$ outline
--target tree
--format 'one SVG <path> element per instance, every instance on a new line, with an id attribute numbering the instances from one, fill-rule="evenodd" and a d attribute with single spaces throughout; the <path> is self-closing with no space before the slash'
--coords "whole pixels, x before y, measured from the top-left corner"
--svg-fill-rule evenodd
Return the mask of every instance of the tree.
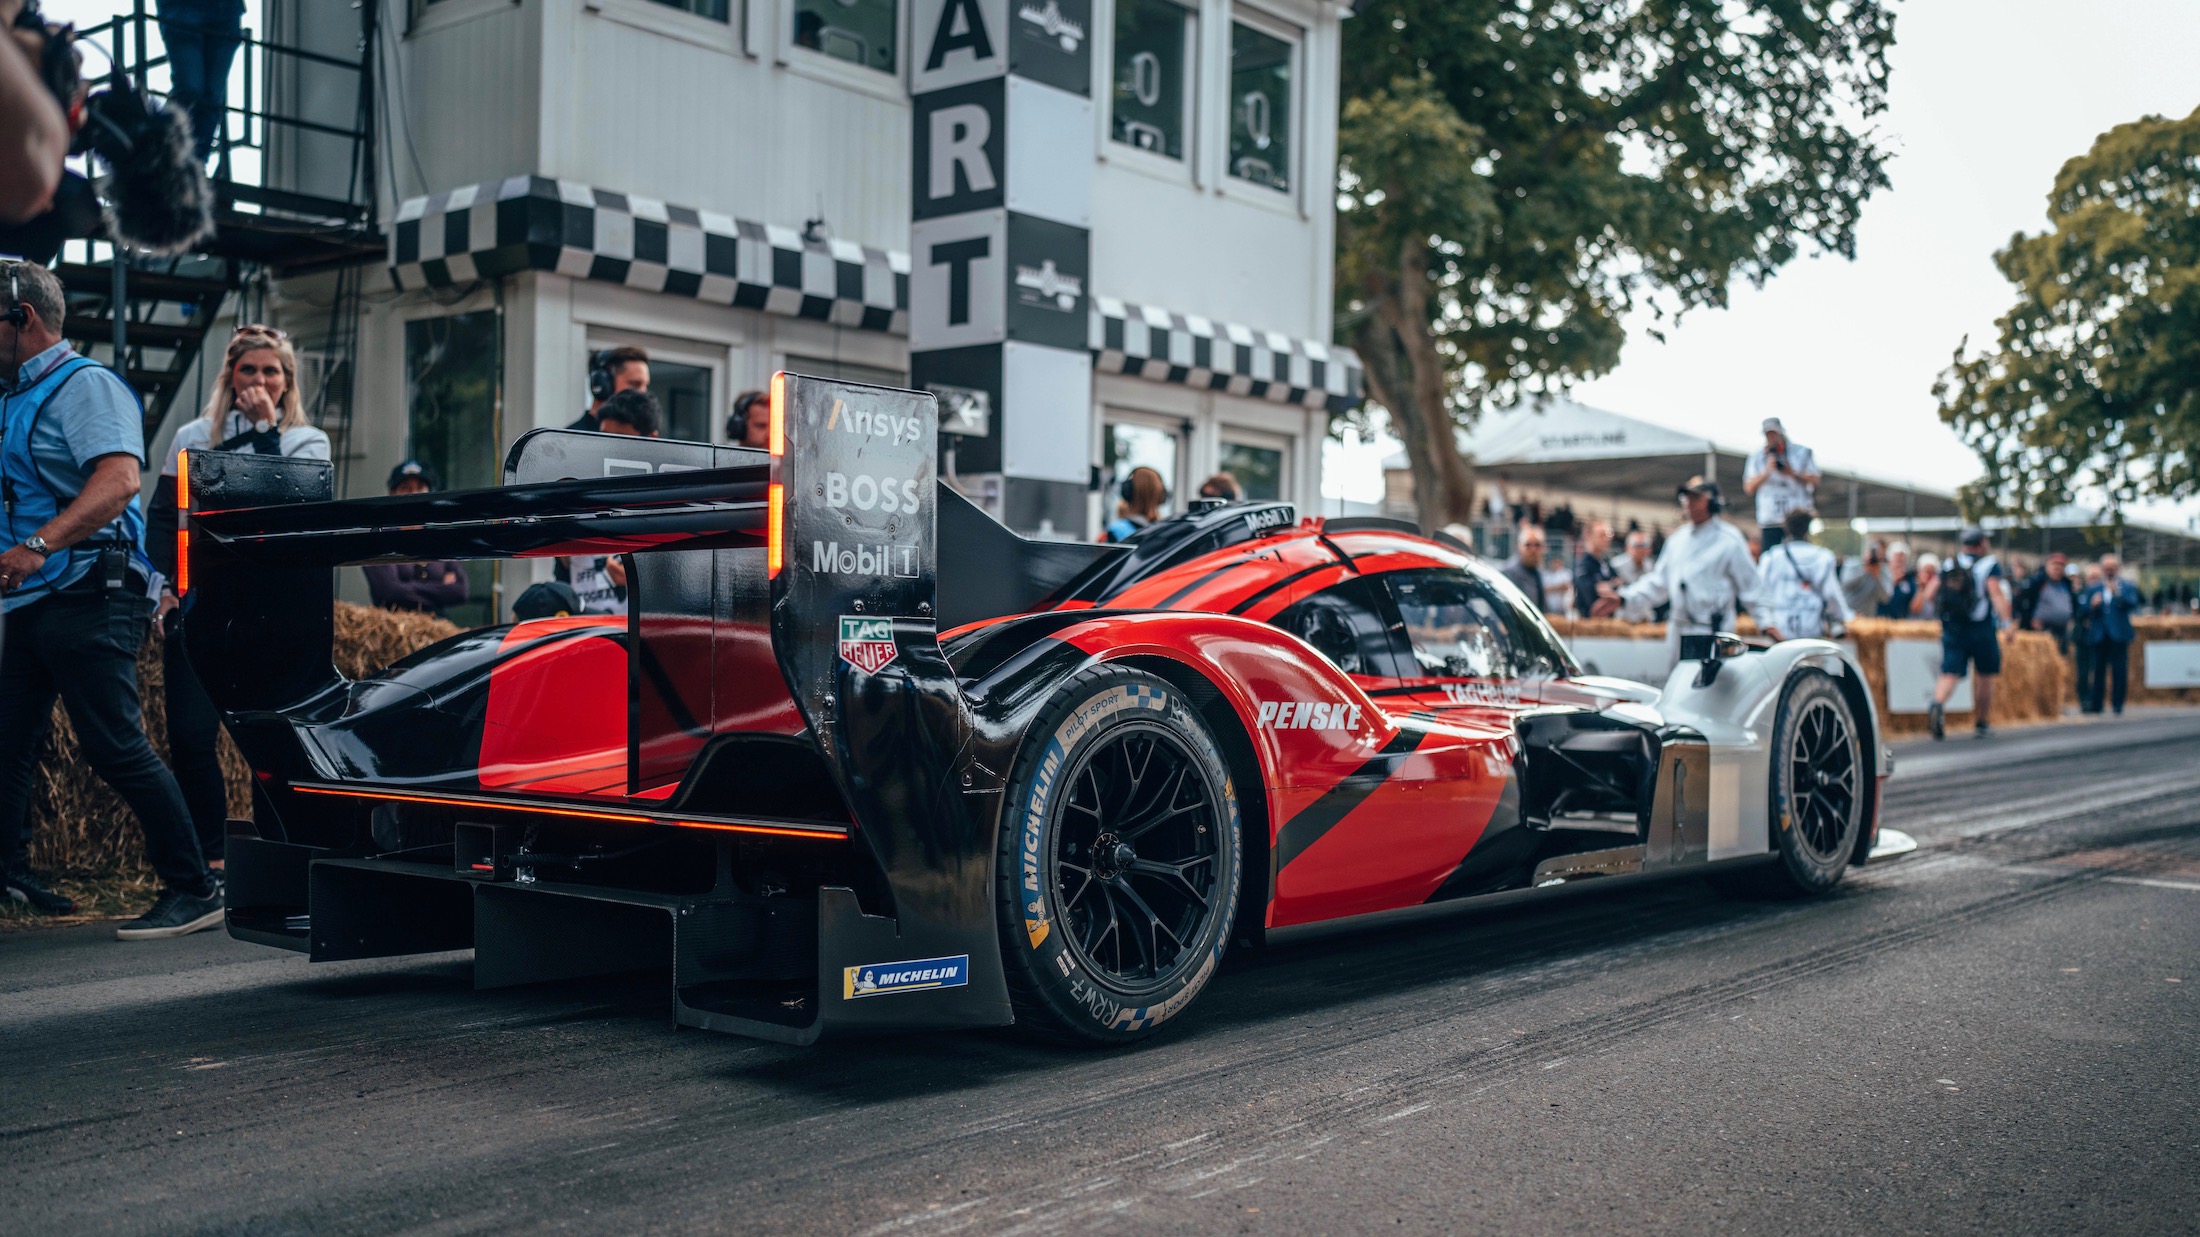
<path id="1" fill-rule="evenodd" d="M 2048 199 L 2050 229 L 2037 235 L 2016 234 L 1994 259 L 2019 292 L 2016 305 L 1998 320 L 1999 349 L 1967 357 L 1967 338 L 1934 390 L 1943 417 L 1981 458 L 1986 474 L 1964 490 L 1965 507 L 1974 513 L 2045 514 L 2093 492 L 2117 511 L 2138 498 L 2185 499 L 2200 494 L 2200 109 L 2178 122 L 2154 116 L 2113 128 L 2061 168 Z"/>
<path id="2" fill-rule="evenodd" d="M 1884 184 L 1884 152 L 1868 124 L 1883 109 L 1893 17 L 1878 0 L 1367 0 L 1345 26 L 1340 154 L 1338 286 L 1340 333 L 1363 357 L 1368 391 L 1406 445 L 1424 527 L 1472 518 L 1474 476 L 1455 439 L 1491 403 L 1509 403 L 1608 371 L 1618 360 L 1627 312 L 1643 303 L 1661 319 L 1700 305 L 1724 305 L 1734 277 L 1759 283 L 1803 250 L 1853 256 L 1855 223 L 1866 196 Z"/>

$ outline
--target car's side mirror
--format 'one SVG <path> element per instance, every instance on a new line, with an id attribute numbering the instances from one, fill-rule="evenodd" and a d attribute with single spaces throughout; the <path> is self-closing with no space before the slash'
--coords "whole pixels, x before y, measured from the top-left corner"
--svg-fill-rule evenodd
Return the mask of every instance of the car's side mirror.
<path id="1" fill-rule="evenodd" d="M 1721 665 L 1725 659 L 1739 657 L 1747 651 L 1747 645 L 1736 634 L 1722 632 L 1682 635 L 1680 642 L 1681 660 L 1694 660 L 1700 663 L 1694 685 L 1698 688 L 1708 687 L 1716 682 Z"/>

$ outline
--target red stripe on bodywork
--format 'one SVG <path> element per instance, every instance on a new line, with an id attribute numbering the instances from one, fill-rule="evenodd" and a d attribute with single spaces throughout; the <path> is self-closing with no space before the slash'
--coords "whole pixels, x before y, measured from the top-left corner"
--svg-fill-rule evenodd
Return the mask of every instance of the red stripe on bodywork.
<path id="1" fill-rule="evenodd" d="M 624 616 L 573 616 L 516 623 L 503 639 L 502 648 L 519 650 L 491 672 L 483 725 L 479 782 L 483 788 L 567 793 L 622 794 L 626 787 L 628 755 L 628 654 L 620 637 L 627 627 Z M 545 636 L 590 631 L 598 633 L 544 641 Z"/>

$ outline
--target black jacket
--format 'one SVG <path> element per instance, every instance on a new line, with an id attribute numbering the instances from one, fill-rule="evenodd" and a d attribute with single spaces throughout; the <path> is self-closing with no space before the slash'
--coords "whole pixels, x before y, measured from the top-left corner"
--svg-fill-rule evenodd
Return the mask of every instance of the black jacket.
<path id="1" fill-rule="evenodd" d="M 1577 555 L 1574 576 L 1573 606 L 1576 614 L 1582 617 L 1590 617 L 1598 597 L 1597 584 L 1616 579 L 1617 574 L 1605 559 L 1584 552 Z"/>
<path id="2" fill-rule="evenodd" d="M 1538 611 L 1545 610 L 1545 597 L 1540 568 L 1530 568 L 1523 564 L 1519 558 L 1515 557 L 1503 563 L 1499 570 L 1527 595 Z"/>

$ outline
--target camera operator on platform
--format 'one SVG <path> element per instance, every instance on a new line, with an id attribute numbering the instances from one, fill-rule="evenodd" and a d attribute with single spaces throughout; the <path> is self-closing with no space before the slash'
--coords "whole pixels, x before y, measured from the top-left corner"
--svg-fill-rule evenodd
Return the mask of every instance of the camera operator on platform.
<path id="1" fill-rule="evenodd" d="M 1811 448 L 1788 441 L 1780 418 L 1774 417 L 1763 420 L 1764 445 L 1751 454 L 1746 464 L 1743 489 L 1755 499 L 1762 549 L 1768 551 L 1779 545 L 1785 535 L 1784 520 L 1789 511 L 1815 508 L 1815 490 L 1821 479 Z"/>
<path id="2" fill-rule="evenodd" d="M 34 770 L 57 696 L 67 709 L 87 763 L 129 804 L 144 833 L 146 857 L 166 886 L 149 912 L 117 930 L 121 939 L 179 936 L 223 921 L 221 889 L 204 862 L 183 794 L 145 738 L 135 662 L 156 606 L 148 591 L 154 571 L 140 549 L 145 529 L 138 505 L 143 430 L 141 405 L 119 376 L 71 350 L 61 335 L 65 300 L 54 274 L 29 263 L 0 262 L 0 393 L 0 493 L 6 548 L 0 552 L 0 603 L 8 628 L 0 656 L 0 859 L 9 895 L 51 914 L 74 909 L 28 871 L 26 829 Z"/>

